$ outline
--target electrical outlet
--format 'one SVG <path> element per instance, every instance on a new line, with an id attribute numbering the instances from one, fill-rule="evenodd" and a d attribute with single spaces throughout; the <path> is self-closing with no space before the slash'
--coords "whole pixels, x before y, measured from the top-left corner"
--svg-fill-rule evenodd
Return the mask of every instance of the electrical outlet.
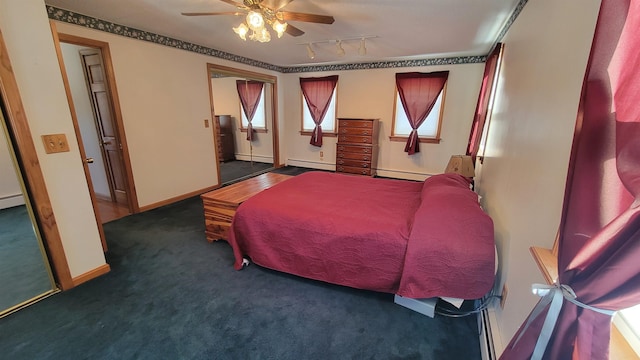
<path id="1" fill-rule="evenodd" d="M 209 121 L 208 119 L 204 119 L 204 124 L 205 128 L 209 128 Z"/>
<path id="2" fill-rule="evenodd" d="M 48 154 L 62 152 L 66 152 L 70 151 L 68 143 L 65 134 L 50 134 L 48 135 L 42 135 L 41 137 L 45 148 L 45 152 Z"/>
<path id="3" fill-rule="evenodd" d="M 321 151 L 319 152 L 320 156 L 320 159 L 323 160 L 323 151 Z"/>
<path id="4" fill-rule="evenodd" d="M 503 310 L 504 306 L 507 296 L 508 292 L 506 284 L 503 287 L 500 300 L 500 306 Z"/>

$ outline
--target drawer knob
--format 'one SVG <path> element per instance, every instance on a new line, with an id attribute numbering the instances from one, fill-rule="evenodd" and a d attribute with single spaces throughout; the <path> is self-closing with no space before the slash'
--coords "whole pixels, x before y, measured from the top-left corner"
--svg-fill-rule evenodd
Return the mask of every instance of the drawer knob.
<path id="1" fill-rule="evenodd" d="M 344 163 L 344 160 L 341 159 L 337 162 L 341 165 L 345 164 Z"/>

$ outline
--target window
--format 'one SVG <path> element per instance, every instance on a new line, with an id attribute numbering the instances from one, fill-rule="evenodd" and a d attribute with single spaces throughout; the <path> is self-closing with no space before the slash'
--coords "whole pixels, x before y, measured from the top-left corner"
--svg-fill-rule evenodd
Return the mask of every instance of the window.
<path id="1" fill-rule="evenodd" d="M 260 99 L 256 111 L 252 120 L 252 126 L 254 130 L 267 130 L 266 123 L 265 95 L 265 89 L 264 86 L 261 92 Z M 241 125 L 241 129 L 246 131 L 248 124 L 248 120 L 245 114 L 243 107 L 242 102 L 240 102 Z"/>
<path id="2" fill-rule="evenodd" d="M 432 139 L 438 139 L 439 135 L 442 109 L 441 108 L 444 89 L 439 95 L 432 109 L 424 122 L 418 129 L 418 135 L 421 140 Z M 400 100 L 400 95 L 396 92 L 394 122 L 392 137 L 402 137 L 401 141 L 406 141 L 406 137 L 408 137 L 412 130 L 408 119 Z"/>
<path id="3" fill-rule="evenodd" d="M 449 71 L 444 71 L 425 73 L 414 72 L 406 73 L 396 73 L 396 91 L 390 141 L 406 141 L 405 152 L 411 155 L 419 151 L 419 143 L 423 142 L 434 143 L 440 143 L 440 132 L 445 92 Z"/>
<path id="4" fill-rule="evenodd" d="M 331 133 L 335 133 L 336 129 L 336 94 L 337 90 L 335 90 L 332 96 L 324 119 L 321 126 L 324 134 Z M 305 133 L 310 133 L 315 129 L 315 124 L 313 120 L 307 103 L 304 98 L 304 93 L 301 97 L 302 101 L 303 117 L 302 132 Z"/>

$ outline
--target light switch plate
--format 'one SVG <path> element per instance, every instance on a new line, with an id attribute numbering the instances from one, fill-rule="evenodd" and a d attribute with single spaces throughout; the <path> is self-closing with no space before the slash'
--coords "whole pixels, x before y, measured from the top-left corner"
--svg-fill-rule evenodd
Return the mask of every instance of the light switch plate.
<path id="1" fill-rule="evenodd" d="M 46 153 L 48 154 L 62 152 L 66 152 L 70 151 L 68 143 L 65 134 L 50 134 L 46 135 L 41 135 Z"/>

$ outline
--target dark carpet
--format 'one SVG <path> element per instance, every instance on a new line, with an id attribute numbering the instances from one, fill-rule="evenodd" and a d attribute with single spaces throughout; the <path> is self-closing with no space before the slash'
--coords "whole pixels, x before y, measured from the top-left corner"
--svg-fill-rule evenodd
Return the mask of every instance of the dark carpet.
<path id="1" fill-rule="evenodd" d="M 273 164 L 268 163 L 235 160 L 233 161 L 223 162 L 219 164 L 221 180 L 222 185 L 227 185 L 241 180 L 251 176 L 265 172 L 273 168 Z"/>
<path id="2" fill-rule="evenodd" d="M 104 226 L 109 248 L 108 259 L 112 272 L 73 289 L 56 295 L 0 320 L 0 357 L 8 359 L 480 359 L 479 342 L 475 318 L 429 318 L 393 303 L 393 295 L 341 287 L 284 274 L 252 265 L 240 271 L 233 270 L 233 255 L 230 247 L 224 240 L 211 244 L 205 240 L 202 203 L 198 197 L 108 223 Z"/>

